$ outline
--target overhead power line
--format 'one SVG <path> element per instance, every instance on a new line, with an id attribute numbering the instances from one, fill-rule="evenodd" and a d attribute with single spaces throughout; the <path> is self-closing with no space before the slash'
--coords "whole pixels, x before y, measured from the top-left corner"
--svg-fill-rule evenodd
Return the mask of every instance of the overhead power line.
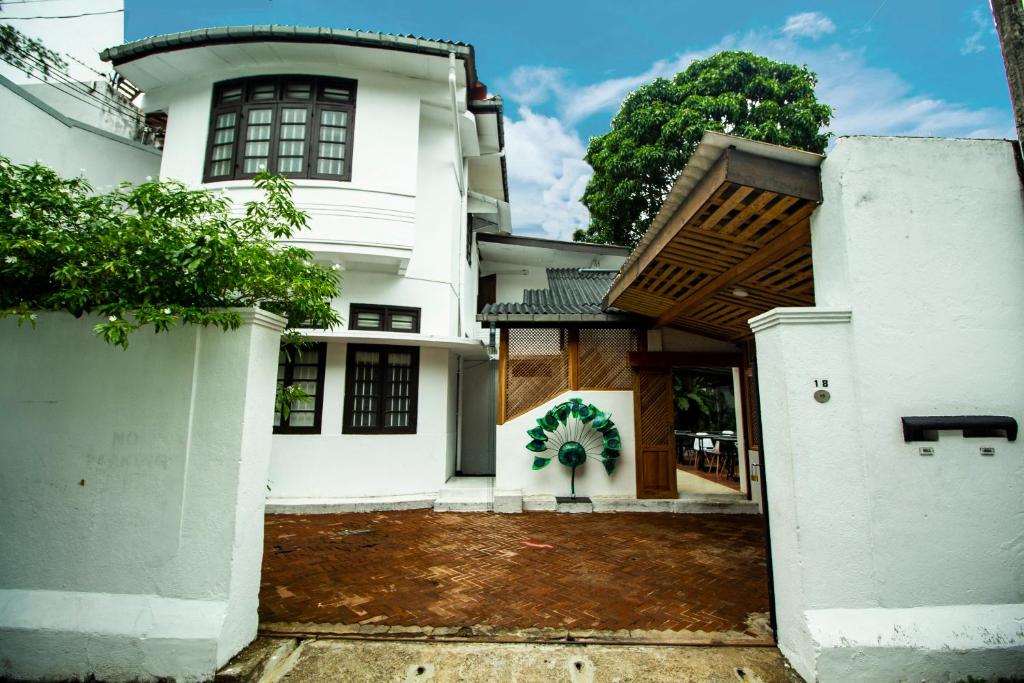
<path id="1" fill-rule="evenodd" d="M 67 19 L 101 15 L 107 15 L 115 13 L 123 13 L 125 9 L 116 9 L 107 11 L 86 13 L 67 15 L 18 17 L 2 16 L 3 21 L 25 20 L 46 19 Z"/>

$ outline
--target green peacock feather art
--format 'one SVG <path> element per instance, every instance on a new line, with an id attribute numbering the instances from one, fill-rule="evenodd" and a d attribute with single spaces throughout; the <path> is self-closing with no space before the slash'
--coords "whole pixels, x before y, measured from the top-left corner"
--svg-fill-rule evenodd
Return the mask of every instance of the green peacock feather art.
<path id="1" fill-rule="evenodd" d="M 532 440 L 525 447 L 534 454 L 533 469 L 538 470 L 548 466 L 555 457 L 565 466 L 571 468 L 571 496 L 575 498 L 575 479 L 576 469 L 585 463 L 588 458 L 601 461 L 609 477 L 614 472 L 621 450 L 621 437 L 609 414 L 604 413 L 592 404 L 586 404 L 579 398 L 572 398 L 554 406 L 537 421 L 538 425 L 526 431 Z"/>

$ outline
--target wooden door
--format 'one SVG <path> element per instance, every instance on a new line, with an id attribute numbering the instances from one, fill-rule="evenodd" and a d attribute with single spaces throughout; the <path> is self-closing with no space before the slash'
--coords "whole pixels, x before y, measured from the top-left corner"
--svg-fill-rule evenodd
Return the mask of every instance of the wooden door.
<path id="1" fill-rule="evenodd" d="M 479 314 L 485 305 L 496 303 L 496 275 L 492 274 L 493 275 L 481 276 L 478 281 L 477 308 Z"/>
<path id="2" fill-rule="evenodd" d="M 637 498 L 672 498 L 677 498 L 676 463 L 673 423 L 673 408 L 671 371 L 666 368 L 637 368 L 634 377 Z"/>

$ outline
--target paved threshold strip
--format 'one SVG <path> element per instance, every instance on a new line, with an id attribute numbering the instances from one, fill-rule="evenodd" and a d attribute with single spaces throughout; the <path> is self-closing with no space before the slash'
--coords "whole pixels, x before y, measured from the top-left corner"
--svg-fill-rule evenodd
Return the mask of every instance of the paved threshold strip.
<path id="1" fill-rule="evenodd" d="M 298 623 L 262 623 L 259 628 L 259 636 L 274 638 L 299 638 L 431 642 L 528 643 L 563 644 L 581 644 L 710 647 L 775 647 L 776 643 L 767 629 L 766 616 L 753 615 L 748 633 L 729 631 L 708 633 L 704 632 L 661 630 L 572 630 L 553 628 L 502 629 L 479 625 L 471 627 L 434 627 L 406 626 Z"/>
<path id="2" fill-rule="evenodd" d="M 494 683 L 498 681 L 550 681 L 554 683 L 593 683 L 600 681 L 659 683 L 803 683 L 787 665 L 776 647 L 646 647 L 633 644 L 530 643 L 434 642 L 404 642 L 293 636 L 289 637 L 261 637 L 217 673 L 216 683 L 320 683 L 327 680 L 357 683 L 395 683 Z"/>

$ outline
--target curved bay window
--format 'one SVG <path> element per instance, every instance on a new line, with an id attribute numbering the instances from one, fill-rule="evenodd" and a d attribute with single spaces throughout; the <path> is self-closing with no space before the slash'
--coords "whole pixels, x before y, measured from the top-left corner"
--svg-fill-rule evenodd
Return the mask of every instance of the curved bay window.
<path id="1" fill-rule="evenodd" d="M 215 84 L 203 182 L 251 178 L 263 170 L 293 178 L 310 178 L 336 180 L 351 180 L 351 153 L 356 91 L 356 82 L 351 80 L 306 76 L 278 76 L 241 79 Z"/>

